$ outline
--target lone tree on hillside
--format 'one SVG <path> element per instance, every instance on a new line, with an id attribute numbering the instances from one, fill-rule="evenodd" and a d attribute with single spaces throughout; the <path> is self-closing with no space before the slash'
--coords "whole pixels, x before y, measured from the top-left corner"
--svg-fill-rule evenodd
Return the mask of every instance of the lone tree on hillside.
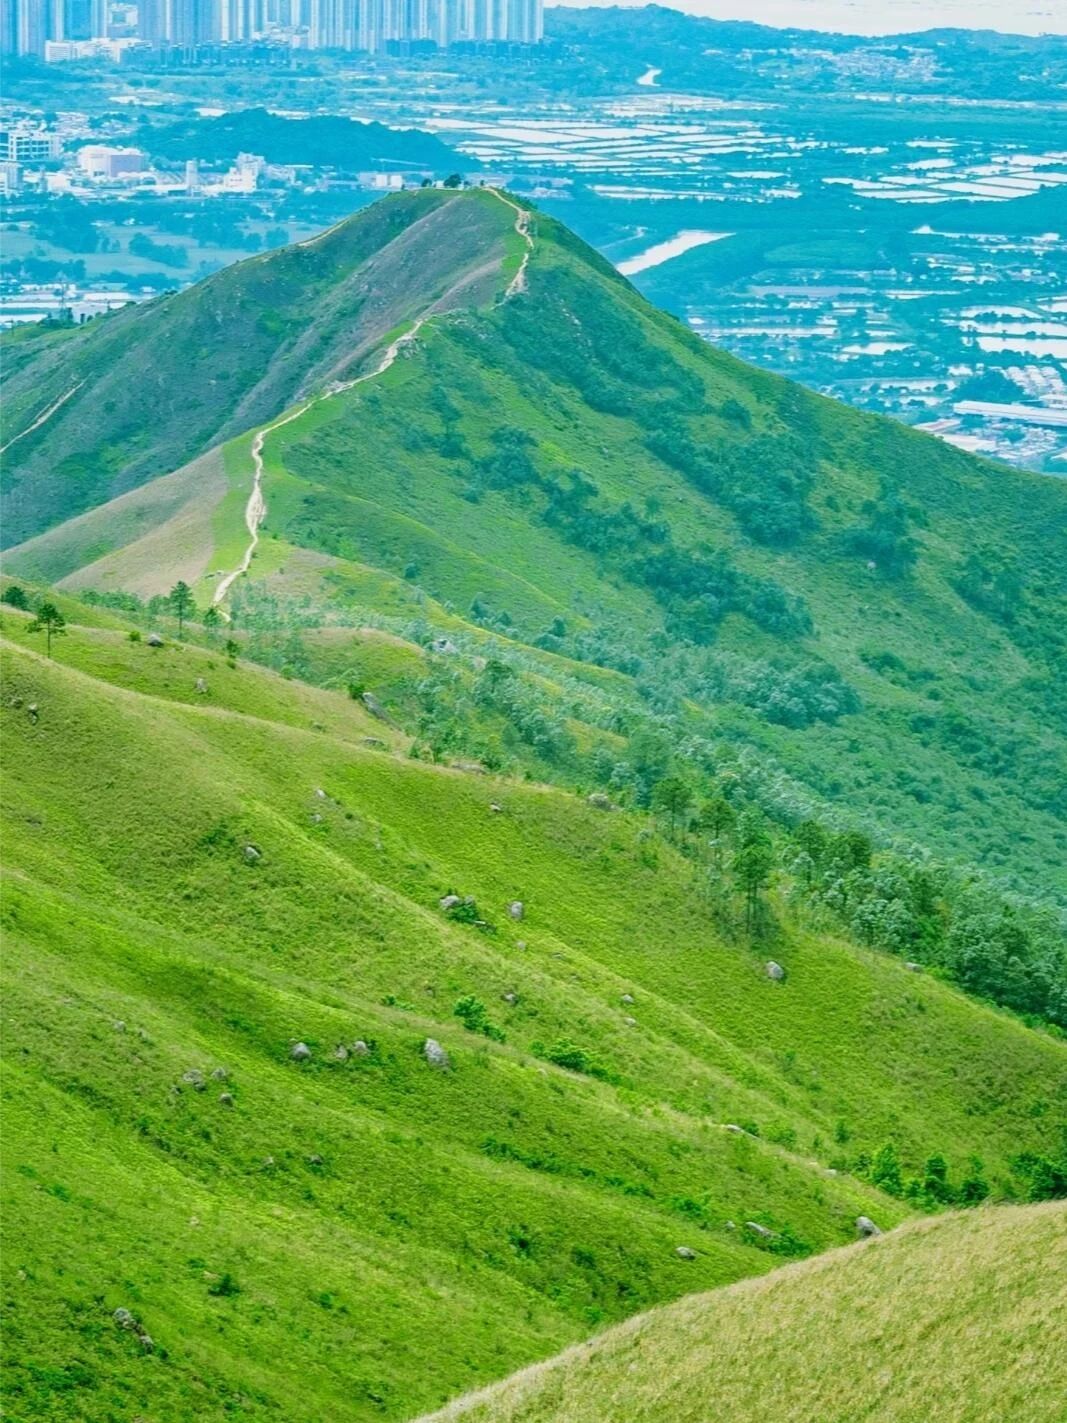
<path id="1" fill-rule="evenodd" d="M 202 620 L 202 624 L 205 630 L 210 634 L 214 633 L 222 623 L 221 615 L 213 604 L 208 607 L 203 616 Z"/>
<path id="2" fill-rule="evenodd" d="M 678 776 L 669 776 L 658 782 L 653 789 L 651 798 L 653 809 L 669 817 L 671 835 L 674 836 L 678 823 L 688 812 L 693 802 L 693 794 L 687 783 Z"/>
<path id="3" fill-rule="evenodd" d="M 746 929 L 751 930 L 754 924 L 759 903 L 760 891 L 767 887 L 775 861 L 774 847 L 767 831 L 754 815 L 746 814 L 741 822 L 741 846 L 733 859 L 733 869 L 739 885 L 745 892 L 745 907 Z"/>
<path id="4" fill-rule="evenodd" d="M 182 636 L 184 621 L 195 613 L 195 602 L 190 588 L 184 581 L 179 580 L 170 591 L 168 600 L 172 609 L 178 620 L 178 637 Z"/>
<path id="5" fill-rule="evenodd" d="M 53 636 L 64 635 L 66 626 L 65 619 L 57 607 L 52 602 L 46 602 L 41 604 L 34 619 L 28 626 L 28 631 L 33 632 L 45 631 L 46 637 L 46 645 L 47 655 L 51 658 L 51 647 Z"/>
<path id="6" fill-rule="evenodd" d="M 3 602 L 17 609 L 26 611 L 30 608 L 29 600 L 24 590 L 20 585 L 12 584 L 3 592 Z"/>

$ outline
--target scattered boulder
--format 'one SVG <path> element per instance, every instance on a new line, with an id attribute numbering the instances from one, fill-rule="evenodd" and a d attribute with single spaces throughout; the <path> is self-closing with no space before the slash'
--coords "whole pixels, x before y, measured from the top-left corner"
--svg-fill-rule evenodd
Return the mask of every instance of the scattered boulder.
<path id="1" fill-rule="evenodd" d="M 353 1056 L 365 1058 L 370 1056 L 371 1050 L 368 1044 L 363 1040 L 357 1040 L 352 1043 L 350 1050 Z"/>
<path id="2" fill-rule="evenodd" d="M 773 1240 L 778 1238 L 778 1233 L 759 1223 L 751 1221 L 745 1221 L 745 1229 L 762 1240 Z"/>
<path id="3" fill-rule="evenodd" d="M 499 804 L 494 802 L 490 802 L 489 809 L 491 813 L 499 814 L 503 812 L 503 807 Z"/>
<path id="4" fill-rule="evenodd" d="M 164 639 L 157 632 L 152 632 L 147 637 L 146 642 L 149 647 L 158 648 L 164 646 Z"/>
<path id="5" fill-rule="evenodd" d="M 113 1314 L 113 1321 L 121 1328 L 127 1330 L 134 1330 L 138 1326 L 133 1313 L 124 1307 L 118 1307 Z"/>
<path id="6" fill-rule="evenodd" d="M 594 792 L 587 797 L 587 804 L 594 808 L 605 811 L 612 811 L 617 808 L 608 796 L 601 792 Z"/>
<path id="7" fill-rule="evenodd" d="M 509 991 L 502 994 L 502 1000 L 507 1003 L 513 1005 L 517 1003 L 518 999 L 518 995 L 514 991 Z"/>
<path id="8" fill-rule="evenodd" d="M 735 1124 L 729 1123 L 723 1125 L 723 1130 L 733 1134 L 743 1135 L 747 1134 L 742 1126 Z"/>
<path id="9" fill-rule="evenodd" d="M 210 1075 L 213 1080 L 221 1082 L 228 1080 L 228 1072 L 224 1067 L 218 1066 L 212 1070 Z"/>
<path id="10" fill-rule="evenodd" d="M 125 1022 L 122 1020 L 117 1020 L 113 1022 L 113 1030 L 117 1032 L 125 1032 L 126 1026 Z"/>
<path id="11" fill-rule="evenodd" d="M 37 703 L 30 703 L 27 707 L 27 713 L 31 724 L 36 725 L 39 720 L 39 708 Z"/>
<path id="12" fill-rule="evenodd" d="M 335 1047 L 332 1055 L 334 1060 L 342 1062 L 347 1061 L 349 1054 L 348 1048 L 344 1044 L 340 1044 Z"/>
<path id="13" fill-rule="evenodd" d="M 527 941 L 523 940 L 517 940 L 516 943 L 516 948 L 519 950 L 527 950 Z"/>
<path id="14" fill-rule="evenodd" d="M 634 996 L 628 993 L 623 993 L 620 997 L 620 1001 L 624 1004 L 629 1005 L 633 1005 L 635 1001 Z"/>
<path id="15" fill-rule="evenodd" d="M 675 1248 L 675 1254 L 680 1258 L 686 1260 L 693 1260 L 697 1258 L 697 1252 L 687 1246 L 682 1245 Z"/>
<path id="16" fill-rule="evenodd" d="M 469 774 L 473 774 L 482 775 L 486 774 L 486 767 L 481 763 L 477 761 L 465 760 L 457 760 L 450 763 L 453 768 Z"/>
<path id="17" fill-rule="evenodd" d="M 623 1020 L 625 1026 L 632 1027 L 637 1025 L 637 1020 L 631 1016 L 626 1016 Z"/>
<path id="18" fill-rule="evenodd" d="M 765 970 L 767 977 L 774 981 L 782 981 L 786 978 L 786 973 L 783 967 L 775 961 L 771 960 L 766 963 Z"/>
<path id="19" fill-rule="evenodd" d="M 909 961 L 904 963 L 904 966 L 907 971 L 914 973 L 919 973 L 923 972 L 923 965 L 919 963 Z"/>
<path id="20" fill-rule="evenodd" d="M 208 686 L 206 680 L 202 677 L 197 677 L 195 684 L 195 692 L 200 695 L 208 695 Z"/>
<path id="21" fill-rule="evenodd" d="M 316 799 L 324 800 L 328 798 L 324 789 L 320 787 L 316 787 L 314 791 L 314 795 Z"/>
<path id="22" fill-rule="evenodd" d="M 725 1223 L 725 1229 L 729 1231 L 734 1231 L 737 1229 L 736 1224 L 733 1220 L 727 1220 Z"/>
<path id="23" fill-rule="evenodd" d="M 252 844 L 246 844 L 243 848 L 243 852 L 245 860 L 251 863 L 262 859 L 262 852 L 258 847 Z"/>
<path id="24" fill-rule="evenodd" d="M 386 743 L 379 738 L 369 736 L 360 738 L 360 744 L 366 748 L 377 749 L 385 748 Z"/>
<path id="25" fill-rule="evenodd" d="M 446 1051 L 437 1040 L 428 1037 L 424 1042 L 422 1052 L 428 1064 L 435 1069 L 446 1070 L 451 1066 L 450 1059 Z"/>
<path id="26" fill-rule="evenodd" d="M 524 917 L 524 905 L 522 901 L 515 900 L 508 904 L 508 914 L 511 919 L 515 921 L 521 921 Z"/>
<path id="27" fill-rule="evenodd" d="M 430 647 L 433 652 L 442 655 L 455 655 L 458 651 L 457 647 L 447 637 L 440 637 L 435 639 L 430 643 Z"/>
<path id="28" fill-rule="evenodd" d="M 223 1091 L 219 1096 L 218 1100 L 220 1105 L 231 1109 L 235 1104 L 235 1100 L 233 1094 L 228 1091 Z"/>
<path id="29" fill-rule="evenodd" d="M 446 911 L 456 908 L 463 903 L 461 896 L 454 894 L 448 894 L 439 899 L 439 904 L 440 908 Z"/>
<path id="30" fill-rule="evenodd" d="M 302 1041 L 298 1041 L 290 1048 L 290 1056 L 292 1060 L 299 1061 L 307 1061 L 311 1059 L 312 1055 L 310 1047 Z"/>
<path id="31" fill-rule="evenodd" d="M 206 1086 L 206 1082 L 203 1073 L 197 1069 L 189 1069 L 182 1073 L 181 1081 L 186 1084 L 192 1086 L 195 1091 L 201 1092 L 205 1090 Z"/>
<path id="32" fill-rule="evenodd" d="M 855 1225 L 858 1237 L 862 1239 L 881 1235 L 882 1231 L 869 1217 L 862 1215 L 856 1219 Z"/>
<path id="33" fill-rule="evenodd" d="M 319 1154 L 313 1153 L 307 1156 L 307 1164 L 314 1167 L 318 1167 L 324 1164 L 323 1157 Z"/>

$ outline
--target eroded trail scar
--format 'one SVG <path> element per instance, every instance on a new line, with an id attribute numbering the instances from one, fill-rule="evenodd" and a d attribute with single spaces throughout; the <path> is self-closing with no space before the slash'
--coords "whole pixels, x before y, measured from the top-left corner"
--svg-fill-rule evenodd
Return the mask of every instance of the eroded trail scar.
<path id="1" fill-rule="evenodd" d="M 4 453 L 16 443 L 27 436 L 42 425 L 84 385 L 84 380 L 78 382 L 46 408 L 32 423 L 1 446 L 0 453 Z"/>
<path id="2" fill-rule="evenodd" d="M 530 212 L 495 188 L 490 188 L 489 191 L 516 214 L 514 226 L 515 232 L 523 238 L 526 248 L 518 270 L 506 289 L 505 300 L 510 298 L 526 290 L 528 264 L 533 248 L 533 238 L 529 230 Z"/>
<path id="3" fill-rule="evenodd" d="M 393 364 L 402 349 L 413 340 L 429 318 L 429 313 L 423 313 L 409 328 L 394 339 L 386 349 L 376 367 L 362 375 L 351 380 L 333 384 L 326 391 L 255 433 L 251 448 L 253 467 L 253 486 L 245 511 L 245 523 L 250 535 L 250 540 L 240 564 L 222 578 L 215 591 L 212 601 L 215 607 L 222 603 L 235 580 L 248 571 L 259 540 L 259 530 L 266 515 L 267 508 L 262 489 L 263 472 L 263 446 L 266 436 L 302 415 L 315 404 L 381 375 Z"/>

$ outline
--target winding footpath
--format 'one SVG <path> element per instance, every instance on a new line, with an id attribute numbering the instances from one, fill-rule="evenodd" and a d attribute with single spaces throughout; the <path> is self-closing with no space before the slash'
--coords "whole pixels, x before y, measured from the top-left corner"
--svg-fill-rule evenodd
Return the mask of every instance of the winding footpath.
<path id="1" fill-rule="evenodd" d="M 253 487 L 245 509 L 245 525 L 251 538 L 240 564 L 220 580 L 211 603 L 226 615 L 220 607 L 234 582 L 248 571 L 259 541 L 259 531 L 267 512 L 262 486 L 264 470 L 263 447 L 266 436 L 301 416 L 314 405 L 380 376 L 392 366 L 402 350 L 414 340 L 433 314 L 432 306 L 389 344 L 375 368 L 351 380 L 332 384 L 322 393 L 257 432 L 252 440 Z M 496 189 L 491 187 L 488 192 L 516 213 L 514 231 L 523 238 L 526 248 L 518 270 L 505 291 L 504 301 L 526 291 L 528 265 L 534 243 L 529 228 L 530 212 Z M 302 245 L 320 240 L 326 234 L 320 234 Z M 70 396 L 72 390 L 57 405 Z"/>
<path id="2" fill-rule="evenodd" d="M 55 412 L 71 398 L 84 383 L 84 380 L 78 382 L 69 390 L 58 398 L 39 416 L 31 424 L 0 447 L 0 454 L 4 453 L 20 440 L 28 435 L 45 423 Z"/>

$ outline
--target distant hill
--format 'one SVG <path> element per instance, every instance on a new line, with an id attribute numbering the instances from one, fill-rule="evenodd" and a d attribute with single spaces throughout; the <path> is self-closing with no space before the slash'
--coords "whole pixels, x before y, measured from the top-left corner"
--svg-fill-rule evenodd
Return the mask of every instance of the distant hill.
<path id="1" fill-rule="evenodd" d="M 331 167 L 347 173 L 388 170 L 419 170 L 443 178 L 465 161 L 437 137 L 417 129 L 389 127 L 378 122 L 366 122 L 334 116 L 286 117 L 262 108 L 246 108 L 213 117 L 197 117 L 166 125 L 144 125 L 135 138 L 154 158 L 175 162 L 195 158 L 211 163 L 233 160 L 241 152 L 259 154 L 273 164 L 307 166 L 313 155 L 316 168 Z"/>
<path id="2" fill-rule="evenodd" d="M 978 1423 L 1010 1418 L 1013 1423 L 1059 1423 L 1067 1390 L 1067 1332 L 1063 1283 L 1067 1268 L 1067 1207 L 1009 1208 L 904 1227 L 891 1236 L 776 1272 L 761 1279 L 684 1301 L 630 1322 L 474 1398 L 433 1415 L 435 1423 L 704 1423 L 713 1417 L 718 1423 L 851 1423 L 866 1416 L 887 1423 Z"/>

